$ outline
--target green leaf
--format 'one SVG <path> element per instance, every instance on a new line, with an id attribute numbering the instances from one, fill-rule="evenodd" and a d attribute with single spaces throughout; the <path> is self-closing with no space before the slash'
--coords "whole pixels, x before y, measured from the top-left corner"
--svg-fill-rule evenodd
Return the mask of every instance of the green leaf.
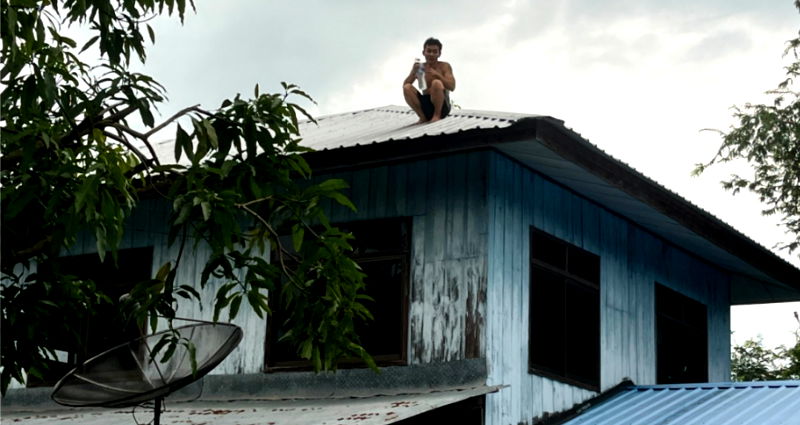
<path id="1" fill-rule="evenodd" d="M 235 294 L 232 299 L 229 310 L 229 319 L 232 320 L 237 317 L 241 305 L 242 299 L 242 294 Z"/>
<path id="2" fill-rule="evenodd" d="M 212 207 L 210 202 L 206 200 L 205 200 L 200 203 L 203 215 L 204 221 L 208 221 L 210 219 Z"/>
<path id="3" fill-rule="evenodd" d="M 333 191 L 345 189 L 349 187 L 348 183 L 342 179 L 328 179 L 316 186 L 321 191 Z"/>
<path id="4" fill-rule="evenodd" d="M 313 344 L 312 346 L 312 341 L 310 338 L 303 341 L 303 342 L 300 346 L 299 353 L 300 357 L 306 359 L 310 359 L 312 354 Z"/>
<path id="5" fill-rule="evenodd" d="M 204 129 L 208 137 L 209 143 L 216 149 L 219 145 L 218 141 L 218 137 L 215 129 L 209 120 L 203 120 L 202 123 Z"/>
<path id="6" fill-rule="evenodd" d="M 357 209 L 355 205 L 343 194 L 338 192 L 334 192 L 327 195 L 329 197 L 333 199 L 338 203 L 346 207 L 355 212 Z"/>
<path id="7" fill-rule="evenodd" d="M 190 339 L 184 343 L 189 355 L 190 362 L 193 375 L 196 375 L 198 368 L 196 354 L 196 347 Z"/>
<path id="8" fill-rule="evenodd" d="M 190 161 L 194 162 L 194 155 L 192 151 L 192 143 L 191 138 L 187 132 L 178 124 L 176 132 L 175 153 L 175 158 L 176 162 L 180 162 L 181 152 L 184 152 Z"/>
<path id="9" fill-rule="evenodd" d="M 146 25 L 151 42 L 152 43 L 154 44 L 155 42 L 155 35 L 154 31 L 150 25 L 148 24 Z"/>
<path id="10" fill-rule="evenodd" d="M 156 274 L 156 279 L 159 281 L 164 282 L 167 278 L 172 269 L 172 263 L 170 262 L 165 262 L 159 269 Z"/>
<path id="11" fill-rule="evenodd" d="M 178 343 L 177 339 L 171 338 L 168 345 L 167 349 L 160 360 L 162 363 L 165 362 L 170 359 L 173 355 L 177 347 Z"/>
<path id="12" fill-rule="evenodd" d="M 305 231 L 304 227 L 300 224 L 295 224 L 292 229 L 292 239 L 294 250 L 298 253 L 301 249 L 304 237 Z"/>
<path id="13" fill-rule="evenodd" d="M 100 36 L 99 35 L 93 37 L 88 41 L 84 44 L 80 51 L 80 53 L 82 53 L 92 46 L 92 45 L 96 43 Z"/>
<path id="14" fill-rule="evenodd" d="M 192 286 L 188 285 L 182 285 L 181 284 L 180 289 L 192 294 L 193 297 L 199 301 L 200 299 L 200 295 L 198 291 Z"/>

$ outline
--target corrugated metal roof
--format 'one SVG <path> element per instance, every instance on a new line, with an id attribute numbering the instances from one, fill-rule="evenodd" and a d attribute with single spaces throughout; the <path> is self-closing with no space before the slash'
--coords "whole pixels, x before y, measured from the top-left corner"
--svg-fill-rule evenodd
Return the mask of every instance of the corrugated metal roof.
<path id="1" fill-rule="evenodd" d="M 499 390 L 500 386 L 481 386 L 477 387 L 408 394 L 353 398 L 302 399 L 294 400 L 245 400 L 205 401 L 185 403 L 168 403 L 160 418 L 161 424 L 270 425 L 359 424 L 366 425 L 390 424 L 443 406 Z M 120 409 L 85 408 L 81 409 L 64 409 L 56 411 L 14 412 L 3 409 L 3 421 L 31 425 L 42 425 L 56 423 L 66 425 L 127 425 L 133 423 L 147 423 L 153 419 L 153 409 L 139 408 L 134 411 L 136 422 L 132 416 L 132 408 Z"/>
<path id="2" fill-rule="evenodd" d="M 307 121 L 301 123 L 302 144 L 317 150 L 322 150 L 394 141 L 415 139 L 420 137 L 459 133 L 469 130 L 508 127 L 522 118 L 536 116 L 527 114 L 505 113 L 456 109 L 445 119 L 433 123 L 417 124 L 418 118 L 408 107 L 387 106 L 348 113 L 323 116 L 317 119 L 317 124 Z"/>
<path id="3" fill-rule="evenodd" d="M 709 424 L 722 425 L 726 424 L 741 425 L 800 424 L 800 381 L 773 381 L 768 382 L 713 383 L 666 385 L 633 386 L 623 389 L 617 395 L 591 408 L 563 424 L 568 425 L 582 425 L 586 424 L 599 425 L 690 425 Z"/>
<path id="4" fill-rule="evenodd" d="M 326 150 L 374 144 L 391 141 L 411 140 L 426 136 L 434 136 L 460 133 L 465 131 L 479 129 L 506 128 L 523 118 L 536 117 L 537 115 L 456 109 L 444 119 L 434 123 L 416 124 L 419 118 L 407 107 L 390 105 L 382 107 L 352 112 L 327 115 L 316 118 L 316 123 L 306 120 L 300 122 L 301 144 L 316 150 Z M 174 163 L 174 140 L 168 140 L 153 144 L 159 161 L 165 164 Z M 184 156 L 181 163 L 185 164 L 189 163 Z"/>

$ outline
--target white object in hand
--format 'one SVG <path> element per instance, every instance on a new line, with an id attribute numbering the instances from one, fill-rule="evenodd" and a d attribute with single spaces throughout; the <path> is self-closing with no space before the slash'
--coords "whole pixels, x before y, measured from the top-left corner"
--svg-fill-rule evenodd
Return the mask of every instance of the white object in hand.
<path id="1" fill-rule="evenodd" d="M 427 85 L 425 77 L 425 64 L 418 59 L 416 59 L 416 63 L 419 64 L 416 75 L 417 77 L 417 81 L 419 89 L 423 92 L 427 89 Z"/>

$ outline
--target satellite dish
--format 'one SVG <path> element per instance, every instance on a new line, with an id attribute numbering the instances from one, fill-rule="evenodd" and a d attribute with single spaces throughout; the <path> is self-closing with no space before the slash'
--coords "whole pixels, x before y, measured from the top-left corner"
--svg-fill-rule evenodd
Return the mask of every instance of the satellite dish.
<path id="1" fill-rule="evenodd" d="M 89 359 L 65 375 L 55 386 L 51 398 L 59 404 L 75 407 L 124 407 L 137 405 L 155 398 L 155 424 L 159 424 L 160 404 L 166 395 L 204 376 L 220 363 L 241 341 L 243 333 L 240 327 L 231 324 L 203 322 L 175 328 L 176 336 L 193 344 L 195 351 L 196 369 L 193 371 L 190 350 L 184 345 L 179 343 L 171 357 L 165 363 L 150 354 L 161 337 L 173 331 L 168 330 L 141 337 L 112 348 Z"/>

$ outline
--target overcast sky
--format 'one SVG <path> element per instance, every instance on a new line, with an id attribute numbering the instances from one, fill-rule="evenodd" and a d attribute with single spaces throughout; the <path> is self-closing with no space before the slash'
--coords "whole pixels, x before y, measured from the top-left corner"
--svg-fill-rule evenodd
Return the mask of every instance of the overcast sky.
<path id="1" fill-rule="evenodd" d="M 800 15 L 791 0 L 603 0 L 487 2 L 483 0 L 447 1 L 360 2 L 351 0 L 274 2 L 237 0 L 198 3 L 197 14 L 190 14 L 182 27 L 175 19 L 155 19 L 156 45 L 148 49 L 146 71 L 167 87 L 171 102 L 161 108 L 164 116 L 193 103 L 213 108 L 237 93 L 250 96 L 257 82 L 262 90 L 277 91 L 282 80 L 299 85 L 319 102 L 308 107 L 315 116 L 403 103 L 401 84 L 416 57 L 421 57 L 422 41 L 432 35 L 444 42 L 441 60 L 451 62 L 458 85 L 451 98 L 463 108 L 548 115 L 557 117 L 597 146 L 718 217 L 768 248 L 787 238 L 775 219 L 762 217 L 757 199 L 749 195 L 730 196 L 717 183 L 732 170 L 720 166 L 699 178 L 689 176 L 694 164 L 709 160 L 719 145 L 719 135 L 701 129 L 725 129 L 732 123 L 730 106 L 766 100 L 764 93 L 782 81 L 788 59 L 781 57 L 787 40 L 797 36 Z M 791 342 L 794 322 L 791 312 L 800 309 L 800 302 L 733 314 L 734 341 L 762 333 L 768 345 Z M 799 267 L 798 255 L 776 253 Z"/>

